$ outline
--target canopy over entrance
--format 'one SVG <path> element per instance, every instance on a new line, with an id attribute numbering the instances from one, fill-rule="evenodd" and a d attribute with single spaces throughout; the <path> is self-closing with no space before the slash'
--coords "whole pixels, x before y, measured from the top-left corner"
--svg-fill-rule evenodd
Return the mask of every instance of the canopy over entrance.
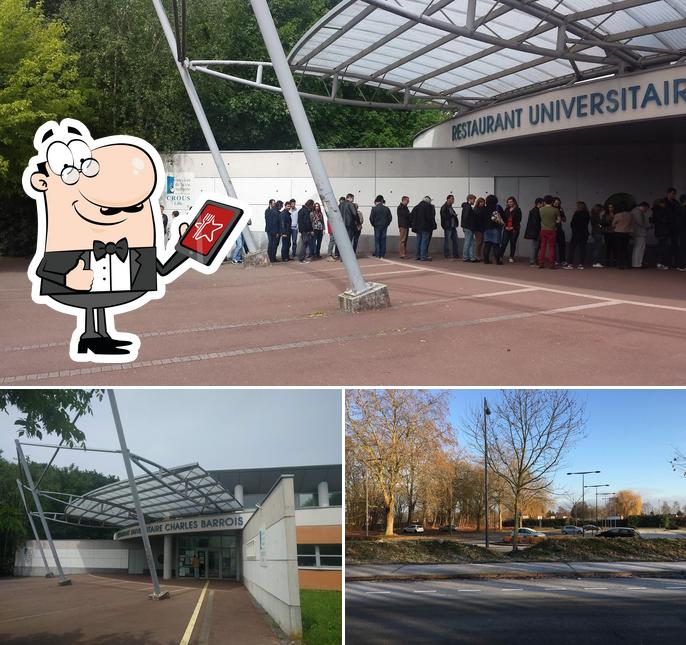
<path id="1" fill-rule="evenodd" d="M 288 57 L 292 71 L 330 81 L 335 88 L 342 81 L 394 91 L 398 102 L 410 108 L 436 107 L 462 112 L 482 108 L 499 102 L 590 79 L 667 66 L 686 57 L 686 5 L 680 0 L 345 0 L 332 9 L 301 38 Z"/>

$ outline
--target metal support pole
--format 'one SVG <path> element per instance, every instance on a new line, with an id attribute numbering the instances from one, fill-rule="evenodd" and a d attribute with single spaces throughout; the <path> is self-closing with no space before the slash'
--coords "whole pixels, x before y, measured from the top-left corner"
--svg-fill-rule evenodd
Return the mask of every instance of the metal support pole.
<path id="1" fill-rule="evenodd" d="M 368 539 L 369 534 L 368 515 L 369 511 L 368 486 L 368 470 L 365 464 L 365 534 Z"/>
<path id="2" fill-rule="evenodd" d="M 108 396 L 111 406 L 115 425 L 121 449 L 123 459 L 137 516 L 140 531 L 153 585 L 153 593 L 150 597 L 157 600 L 170 597 L 168 592 L 161 593 L 154 560 L 148 535 L 147 535 L 144 515 L 141 507 L 128 449 L 126 442 L 115 396 L 113 390 L 109 389 Z"/>
<path id="3" fill-rule="evenodd" d="M 488 455 L 487 432 L 487 416 L 491 414 L 486 399 L 484 396 L 483 405 L 483 410 L 484 450 L 484 496 L 485 518 L 485 547 L 489 549 L 489 537 L 488 514 Z M 517 519 L 515 516 L 515 538 L 517 531 Z"/>
<path id="4" fill-rule="evenodd" d="M 368 290 L 372 287 L 364 280 L 342 218 L 338 208 L 338 203 L 322 160 L 308 120 L 268 6 L 266 0 L 250 0 L 260 30 L 300 142 L 312 174 L 318 192 L 324 203 L 324 207 L 329 217 L 338 248 L 354 293 L 359 294 Z"/>
<path id="5" fill-rule="evenodd" d="M 189 72 L 184 62 L 177 61 L 177 45 L 174 34 L 161 0 L 152 0 L 157 15 L 181 78 L 211 153 L 224 187 L 229 196 L 236 199 L 237 195 L 223 160 L 218 146 L 208 121 Z M 250 229 L 246 226 L 243 232 L 250 254 L 258 250 Z"/>
<path id="6" fill-rule="evenodd" d="M 21 447 L 19 440 L 15 440 L 18 458 L 26 477 L 44 531 L 57 569 L 59 580 L 58 584 L 61 586 L 71 585 L 71 580 L 66 578 L 63 571 L 43 510 L 40 500 L 35 488 L 32 476 Z"/>
<path id="7" fill-rule="evenodd" d="M 46 570 L 45 578 L 51 578 L 55 576 L 51 571 L 49 566 L 34 522 L 30 511 L 27 504 L 22 485 L 21 480 L 16 480 L 18 487 L 20 496 L 25 510 L 36 542 Z"/>

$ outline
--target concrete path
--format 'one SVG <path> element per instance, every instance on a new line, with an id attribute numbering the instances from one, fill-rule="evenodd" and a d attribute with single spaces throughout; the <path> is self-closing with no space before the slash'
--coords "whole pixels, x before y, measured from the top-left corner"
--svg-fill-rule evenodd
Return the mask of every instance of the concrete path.
<path id="1" fill-rule="evenodd" d="M 353 315 L 338 311 L 337 297 L 348 285 L 343 265 L 323 260 L 304 265 L 294 262 L 259 269 L 225 265 L 212 277 L 189 271 L 167 288 L 167 296 L 117 318 L 117 330 L 139 334 L 142 343 L 137 362 L 126 364 L 76 364 L 68 358 L 68 343 L 76 323 L 73 318 L 31 301 L 26 261 L 0 257 L 0 384 L 5 387 L 71 385 L 351 385 L 503 385 L 682 385 L 686 380 L 686 330 L 685 274 L 675 272 L 598 270 L 574 271 L 541 271 L 519 263 L 502 266 L 445 261 L 424 262 L 390 259 L 360 258 L 360 264 L 366 279 L 388 284 L 392 307 Z M 556 360 L 541 358 L 541 347 L 549 347 Z M 505 339 L 493 340 L 505 324 L 509 330 Z M 459 356 L 460 370 L 448 356 Z"/>
<path id="2" fill-rule="evenodd" d="M 686 561 L 679 562 L 530 562 L 435 564 L 394 564 L 346 565 L 345 572 L 346 582 L 361 581 L 448 579 L 528 578 L 563 577 L 632 577 L 686 577 Z"/>
<path id="3" fill-rule="evenodd" d="M 141 576 L 83 574 L 70 576 L 73 585 L 59 588 L 56 580 L 37 577 L 23 578 L 7 578 L 0 580 L 0 644 L 9 645 L 168 645 L 186 642 L 190 645 L 221 645 L 230 642 L 258 645 L 279 645 L 280 641 L 266 616 L 253 602 L 244 586 L 236 582 L 211 581 L 203 595 L 204 581 L 180 579 L 161 582 L 162 591 L 169 591 L 169 600 L 150 601 L 151 583 Z"/>

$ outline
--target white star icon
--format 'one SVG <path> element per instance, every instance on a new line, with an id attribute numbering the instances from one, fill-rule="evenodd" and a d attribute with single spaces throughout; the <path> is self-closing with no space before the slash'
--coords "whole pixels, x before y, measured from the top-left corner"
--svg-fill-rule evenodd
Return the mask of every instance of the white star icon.
<path id="1" fill-rule="evenodd" d="M 215 222 L 213 214 L 207 213 L 200 222 L 198 222 L 193 226 L 196 230 L 193 235 L 193 239 L 198 240 L 207 239 L 208 243 L 213 243 L 215 234 L 223 229 L 223 224 Z"/>

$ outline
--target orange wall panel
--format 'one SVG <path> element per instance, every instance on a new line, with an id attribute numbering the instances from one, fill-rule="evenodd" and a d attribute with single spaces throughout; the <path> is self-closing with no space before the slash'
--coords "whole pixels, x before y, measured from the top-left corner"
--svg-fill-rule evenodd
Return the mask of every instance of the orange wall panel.
<path id="1" fill-rule="evenodd" d="M 296 526 L 296 536 L 298 544 L 342 544 L 342 534 L 340 525 L 323 525 L 321 526 Z"/>
<path id="2" fill-rule="evenodd" d="M 300 587 L 304 589 L 342 590 L 342 572 L 339 570 L 327 570 L 299 569 L 299 579 Z"/>

